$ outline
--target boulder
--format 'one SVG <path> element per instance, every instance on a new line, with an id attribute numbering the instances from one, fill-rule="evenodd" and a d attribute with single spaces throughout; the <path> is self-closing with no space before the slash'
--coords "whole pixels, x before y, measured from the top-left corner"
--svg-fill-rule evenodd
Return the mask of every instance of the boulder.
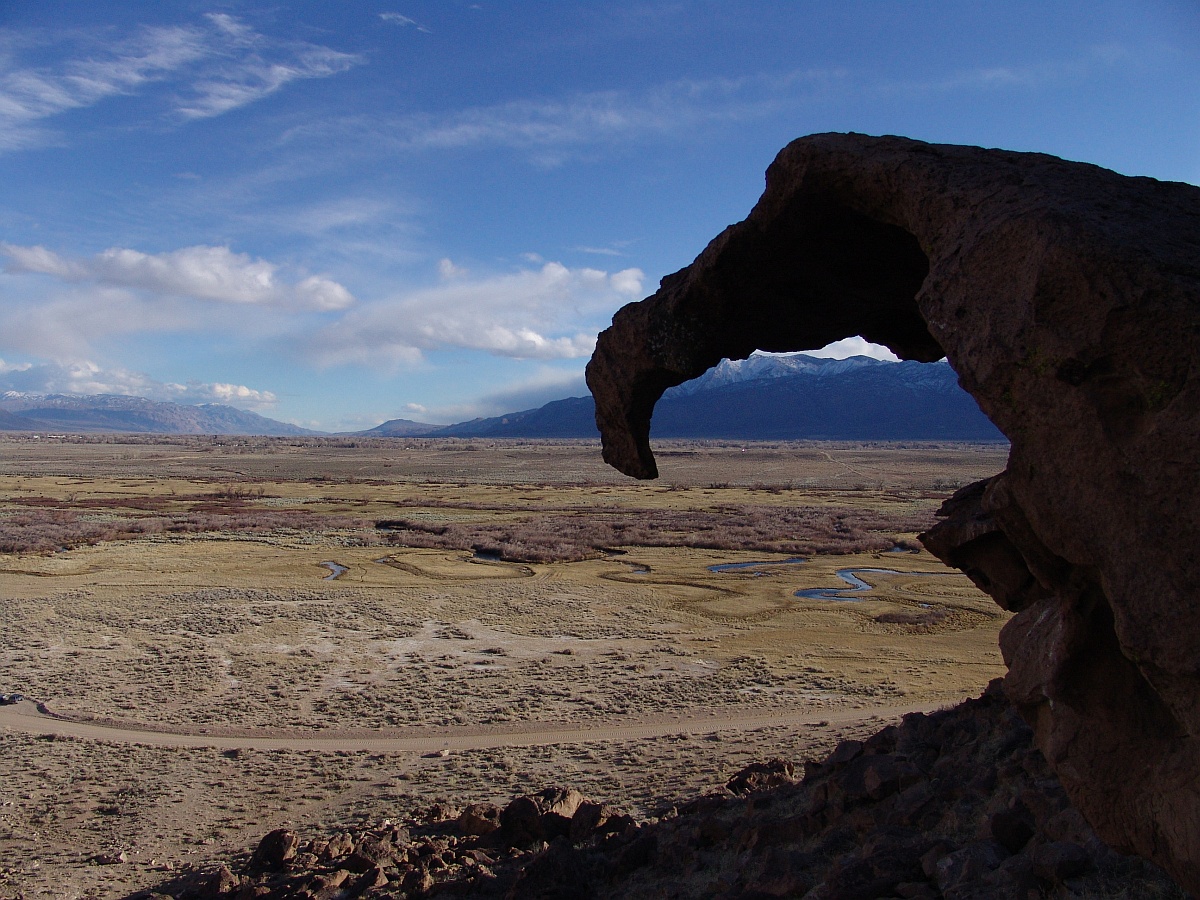
<path id="1" fill-rule="evenodd" d="M 353 836 L 348 832 L 343 831 L 330 839 L 318 855 L 325 861 L 330 861 L 349 854 L 354 850 L 354 843 Z"/>
<path id="2" fill-rule="evenodd" d="M 1037 848 L 1033 854 L 1033 872 L 1046 880 L 1058 882 L 1087 870 L 1090 860 L 1086 851 L 1079 844 L 1058 841 L 1045 844 Z"/>
<path id="3" fill-rule="evenodd" d="M 521 796 L 513 799 L 499 814 L 499 834 L 507 846 L 526 846 L 543 839 L 545 835 L 542 825 L 542 807 L 535 796 Z"/>
<path id="4" fill-rule="evenodd" d="M 956 494 L 945 506 L 943 522 L 921 537 L 926 546 L 1016 613 L 1002 633 L 1007 693 L 1033 727 L 1038 744 L 1080 810 L 1107 843 L 1162 864 L 1189 890 L 1200 893 L 1200 565 L 1194 551 L 1200 538 L 1200 187 L 1133 177 L 1044 155 L 927 144 L 896 137 L 826 134 L 795 140 L 770 165 L 765 192 L 746 220 L 727 228 L 686 269 L 665 278 L 652 298 L 624 307 L 600 336 L 587 372 L 606 460 L 627 474 L 647 479 L 658 474 L 648 438 L 653 407 L 665 389 L 701 374 L 723 358 L 746 358 L 753 350 L 804 350 L 858 334 L 915 361 L 948 358 L 963 386 L 1012 443 L 1006 471 Z"/>
<path id="5" fill-rule="evenodd" d="M 254 863 L 268 869 L 281 869 L 285 863 L 296 856 L 300 842 L 299 836 L 294 832 L 285 828 L 279 828 L 270 832 L 261 839 L 253 858 Z"/>
<path id="6" fill-rule="evenodd" d="M 482 836 L 497 830 L 500 826 L 500 809 L 493 803 L 474 803 L 468 805 L 460 815 L 457 821 L 458 826 L 464 835 L 473 836 Z"/>
<path id="7" fill-rule="evenodd" d="M 791 784 L 796 780 L 794 763 L 780 758 L 775 758 L 765 762 L 753 763 L 733 775 L 726 783 L 726 789 L 734 794 L 743 795 L 785 784 Z"/>

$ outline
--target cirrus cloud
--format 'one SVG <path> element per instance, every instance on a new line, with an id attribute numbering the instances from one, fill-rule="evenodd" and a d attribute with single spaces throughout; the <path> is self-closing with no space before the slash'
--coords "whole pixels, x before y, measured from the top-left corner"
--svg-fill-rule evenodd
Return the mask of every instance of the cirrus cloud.
<path id="1" fill-rule="evenodd" d="M 73 55 L 41 65 L 18 65 L 13 54 L 0 55 L 0 151 L 22 149 L 57 140 L 41 123 L 71 110 L 89 107 L 111 98 L 139 94 L 157 82 L 171 85 L 170 101 L 173 116 L 184 121 L 214 117 L 265 98 L 293 81 L 334 76 L 366 61 L 363 57 L 307 42 L 282 40 L 258 32 L 236 17 L 225 13 L 208 13 L 199 23 L 167 27 L 146 26 L 126 35 L 92 34 L 83 29 L 63 29 L 51 40 L 36 42 L 40 51 L 51 43 L 69 43 Z"/>
<path id="2" fill-rule="evenodd" d="M 378 17 L 384 21 L 402 27 L 414 27 L 417 31 L 428 34 L 432 32 L 430 28 L 419 23 L 407 16 L 394 12 L 381 12 Z"/>

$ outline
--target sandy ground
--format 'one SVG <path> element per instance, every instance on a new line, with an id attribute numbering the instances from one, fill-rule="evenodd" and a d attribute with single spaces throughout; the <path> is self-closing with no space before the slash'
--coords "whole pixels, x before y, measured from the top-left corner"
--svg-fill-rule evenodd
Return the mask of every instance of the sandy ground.
<path id="1" fill-rule="evenodd" d="M 907 709 L 955 703 L 1003 672 L 995 637 L 1005 618 L 986 596 L 923 552 L 817 557 L 796 565 L 780 554 L 630 547 L 624 556 L 555 564 L 494 563 L 462 552 L 361 546 L 350 532 L 318 529 L 304 533 L 162 535 L 41 555 L 0 554 L 0 691 L 19 691 L 67 720 L 53 723 L 24 704 L 0 708 L 0 896 L 119 896 L 162 879 L 177 865 L 241 850 L 279 825 L 318 830 L 400 816 L 436 802 L 497 801 L 554 784 L 570 785 L 644 816 L 710 789 L 751 761 L 778 755 L 802 760 Z M 445 503 L 625 504 L 746 502 L 937 505 L 928 490 L 988 475 L 1002 466 L 1003 448 L 796 448 L 678 447 L 662 459 L 668 485 L 625 484 L 593 464 L 593 447 L 440 449 L 309 448 L 259 443 L 228 446 L 13 445 L 0 480 L 5 497 L 186 493 L 240 473 L 265 485 L 264 504 L 370 517 L 417 493 Z M 893 570 L 860 576 L 874 588 L 851 602 L 796 598 L 796 590 L 846 587 L 835 571 L 855 567 Z M 937 609 L 943 615 L 933 627 L 879 622 L 881 614 Z M 484 515 L 459 506 L 426 509 L 430 517 Z M 708 567 L 729 562 L 757 564 L 721 573 Z M 96 864 L 123 853 L 126 863 Z M 335 580 L 326 562 L 346 569 Z"/>

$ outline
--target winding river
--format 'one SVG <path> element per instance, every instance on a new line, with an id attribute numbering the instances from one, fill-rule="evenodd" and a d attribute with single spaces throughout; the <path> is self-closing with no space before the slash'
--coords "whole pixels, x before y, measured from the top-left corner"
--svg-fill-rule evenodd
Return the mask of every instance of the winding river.
<path id="1" fill-rule="evenodd" d="M 863 599 L 862 595 L 870 592 L 874 587 L 857 576 L 861 573 L 895 575 L 902 575 L 939 577 L 960 574 L 956 572 L 937 572 L 903 571 L 879 568 L 848 568 L 837 570 L 836 575 L 850 587 L 846 588 L 828 588 L 806 589 L 796 591 L 794 595 L 801 598 L 849 602 L 857 601 Z"/>
<path id="2" fill-rule="evenodd" d="M 849 587 L 804 589 L 794 592 L 794 596 L 805 599 L 845 602 L 860 601 L 873 590 L 873 586 L 860 578 L 859 574 L 903 575 L 908 576 L 937 577 L 960 574 L 952 571 L 937 572 L 907 571 L 869 567 L 841 568 L 834 573 Z M 753 576 L 766 576 L 771 574 L 765 570 L 775 566 L 799 564 L 808 562 L 807 558 L 794 557 L 775 561 L 757 561 L 708 565 L 708 571 L 715 573 L 736 572 L 747 572 Z"/>
<path id="3" fill-rule="evenodd" d="M 764 576 L 770 573 L 756 570 L 775 566 L 805 563 L 808 559 L 800 557 L 794 557 L 783 560 L 771 561 L 756 561 L 737 563 L 727 563 L 708 566 L 709 572 L 718 573 L 751 570 L 750 574 L 757 576 Z"/>

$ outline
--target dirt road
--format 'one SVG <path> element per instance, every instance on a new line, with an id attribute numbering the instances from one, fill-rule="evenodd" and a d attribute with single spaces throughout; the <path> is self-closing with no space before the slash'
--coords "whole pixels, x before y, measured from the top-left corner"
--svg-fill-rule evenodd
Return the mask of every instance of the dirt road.
<path id="1" fill-rule="evenodd" d="M 709 714 L 631 723 L 618 721 L 586 725 L 556 725 L 540 722 L 517 726 L 359 730 L 290 731 L 282 729 L 260 729 L 217 733 L 160 731 L 137 723 L 104 724 L 59 717 L 41 710 L 33 701 L 0 706 L 0 729 L 37 734 L 52 734 L 112 742 L 168 747 L 202 747 L 269 750 L 406 752 L 425 753 L 507 747 L 636 740 L 675 734 L 705 734 L 728 730 L 745 731 L 778 726 L 846 725 L 871 718 L 896 719 L 907 712 L 935 710 L 937 704 L 919 704 L 846 709 L 716 716 Z"/>

